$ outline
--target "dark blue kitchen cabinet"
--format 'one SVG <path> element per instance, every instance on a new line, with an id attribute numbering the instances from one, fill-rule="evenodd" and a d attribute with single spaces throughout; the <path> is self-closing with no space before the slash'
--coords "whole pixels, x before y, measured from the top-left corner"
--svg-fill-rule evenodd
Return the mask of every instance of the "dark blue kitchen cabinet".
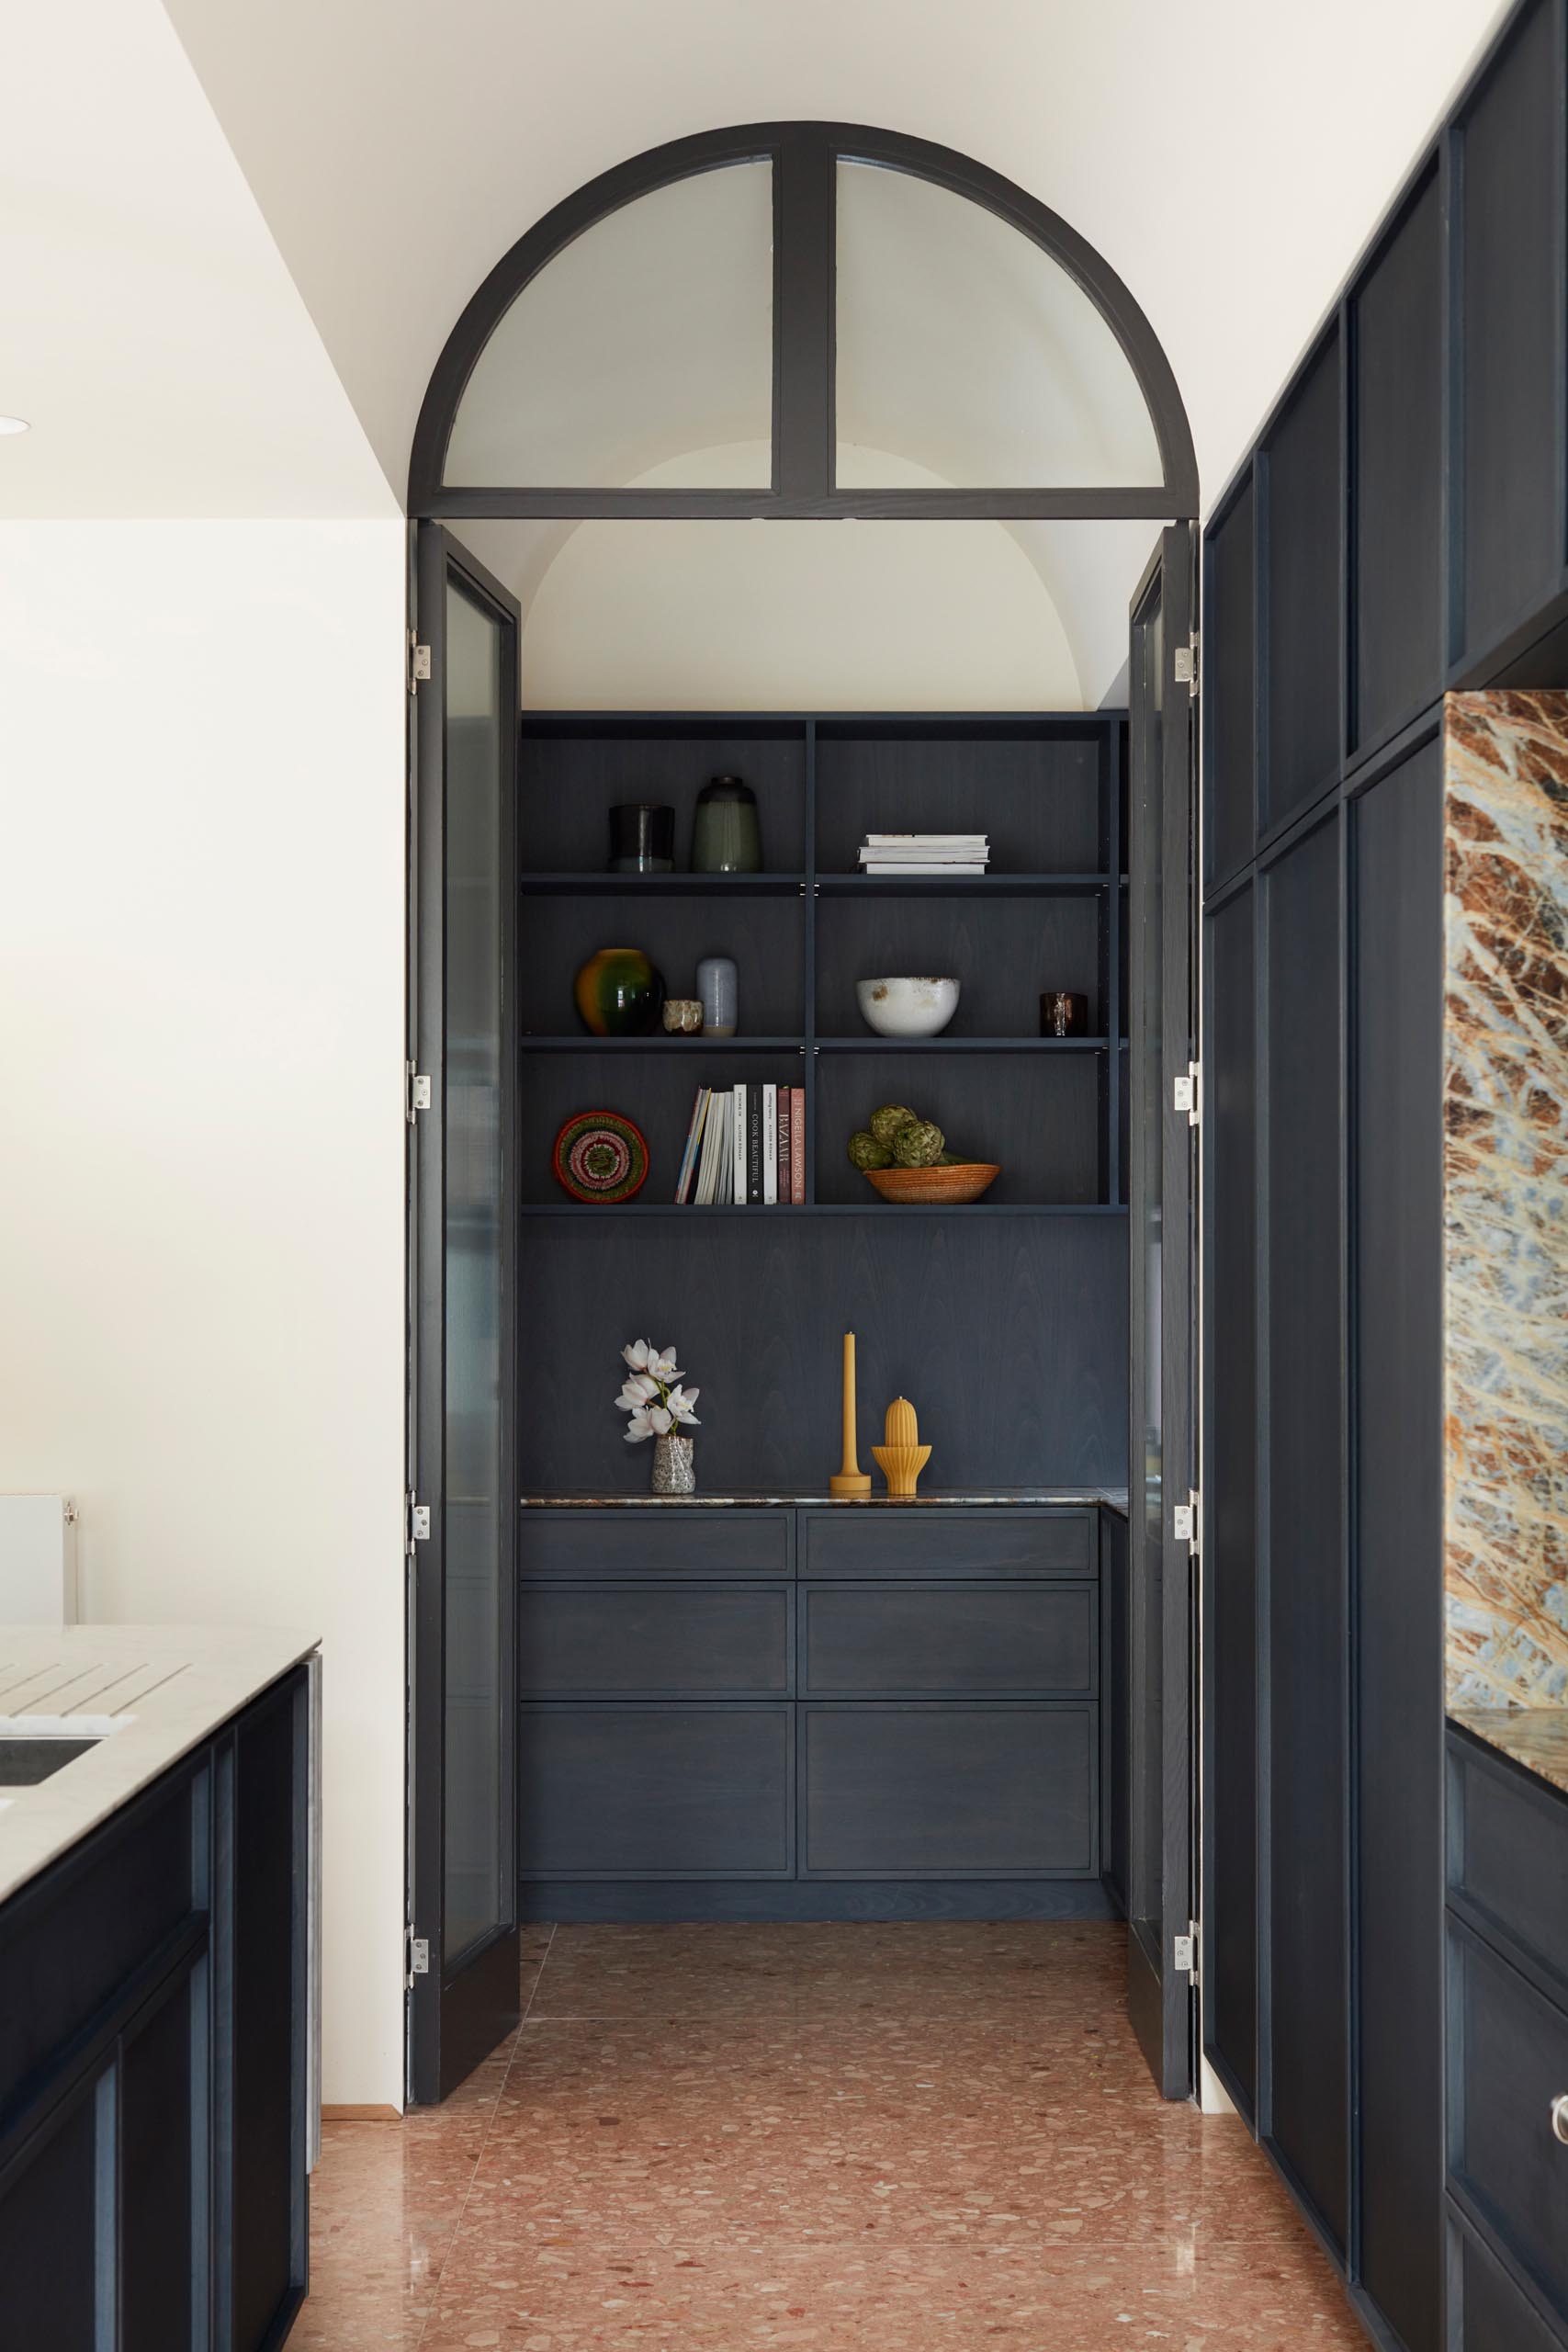
<path id="1" fill-rule="evenodd" d="M 1101 1722 L 1100 1508 L 1017 1499 L 985 1505 L 525 1508 L 519 1601 L 519 1865 L 524 1914 L 562 1919 L 1112 1916 L 1120 1905 L 1101 1876 L 1106 1804 L 1124 1725 Z"/>
<path id="2" fill-rule="evenodd" d="M 300 1666 L 0 1906 L 0 2342 L 42 2352 L 269 2352 L 285 2342 L 307 2287 L 310 1671 Z"/>

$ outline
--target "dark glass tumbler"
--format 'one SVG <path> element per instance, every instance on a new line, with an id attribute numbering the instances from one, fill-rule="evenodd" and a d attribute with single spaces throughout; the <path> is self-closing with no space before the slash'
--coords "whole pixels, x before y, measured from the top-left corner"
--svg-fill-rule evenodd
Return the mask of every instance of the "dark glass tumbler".
<path id="1" fill-rule="evenodd" d="M 620 873 L 665 873 L 673 871 L 674 808 L 647 803 L 613 805 L 609 810 L 610 840 L 609 871 Z"/>

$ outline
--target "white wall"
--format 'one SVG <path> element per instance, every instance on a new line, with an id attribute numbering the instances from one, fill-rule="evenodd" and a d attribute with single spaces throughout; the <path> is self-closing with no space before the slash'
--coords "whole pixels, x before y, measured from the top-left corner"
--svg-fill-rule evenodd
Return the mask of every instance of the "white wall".
<path id="1" fill-rule="evenodd" d="M 17 523 L 0 526 L 0 1050 L 5 1214 L 0 1220 L 0 1488 L 62 1489 L 78 1498 L 85 1614 L 107 1620 L 256 1622 L 319 1631 L 325 1646 L 325 2096 L 330 2102 L 400 2102 L 402 2079 L 403 1583 L 400 1512 L 403 1409 L 403 537 L 397 522 Z"/>

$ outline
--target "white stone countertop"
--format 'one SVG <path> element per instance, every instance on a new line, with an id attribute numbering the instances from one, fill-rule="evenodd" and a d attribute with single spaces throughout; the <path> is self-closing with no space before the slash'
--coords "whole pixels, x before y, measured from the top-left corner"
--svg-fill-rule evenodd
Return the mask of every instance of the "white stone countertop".
<path id="1" fill-rule="evenodd" d="M 103 1735 L 96 1745 L 36 1785 L 0 1787 L 0 1901 L 70 1849 L 318 1646 L 319 1636 L 275 1628 L 87 1624 L 63 1628 L 0 1625 L 0 1736 Z"/>

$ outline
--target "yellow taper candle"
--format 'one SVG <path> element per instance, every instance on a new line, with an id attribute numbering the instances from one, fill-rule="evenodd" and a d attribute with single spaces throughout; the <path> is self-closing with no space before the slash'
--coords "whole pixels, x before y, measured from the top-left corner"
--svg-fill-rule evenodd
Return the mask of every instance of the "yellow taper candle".
<path id="1" fill-rule="evenodd" d="M 857 1451 L 855 1379 L 856 1375 L 855 1334 L 847 1331 L 843 1337 L 842 1381 L 842 1461 L 840 1470 L 829 1478 L 829 1493 L 836 1498 L 862 1498 L 870 1496 L 872 1478 L 859 1469 Z"/>

